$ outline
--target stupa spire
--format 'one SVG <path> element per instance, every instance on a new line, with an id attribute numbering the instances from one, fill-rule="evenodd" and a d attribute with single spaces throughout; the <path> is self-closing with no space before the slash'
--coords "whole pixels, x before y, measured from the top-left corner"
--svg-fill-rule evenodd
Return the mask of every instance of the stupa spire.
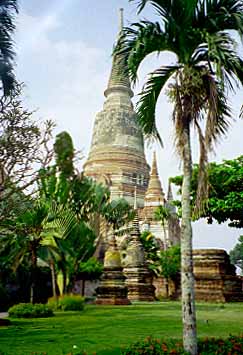
<path id="1" fill-rule="evenodd" d="M 168 187 L 167 198 L 167 202 L 166 204 L 169 209 L 171 213 L 176 213 L 176 208 L 174 204 L 173 203 L 174 200 L 171 186 L 171 182 L 169 181 Z"/>
<path id="2" fill-rule="evenodd" d="M 171 185 L 171 182 L 169 181 L 168 189 L 167 196 L 167 201 L 171 201 L 169 202 L 173 201 L 173 197 Z"/>
<path id="3" fill-rule="evenodd" d="M 125 9 L 121 8 L 119 10 L 119 35 L 122 31 L 124 26 L 124 10 Z"/>
<path id="4" fill-rule="evenodd" d="M 147 191 L 145 197 L 145 201 L 150 202 L 160 202 L 164 201 L 164 194 L 159 177 L 158 172 L 157 163 L 156 154 L 154 151 L 153 156 L 152 166 L 151 170 L 149 183 Z"/>
<path id="5" fill-rule="evenodd" d="M 111 93 L 115 91 L 126 91 L 129 95 L 131 98 L 133 95 L 133 93 L 131 89 L 130 82 L 126 69 L 126 66 L 124 60 L 120 54 L 113 54 L 113 60 L 111 72 L 107 88 L 104 93 L 106 97 Z M 124 12 L 123 8 L 119 8 L 119 24 L 118 41 L 120 37 L 121 36 L 124 25 Z"/>

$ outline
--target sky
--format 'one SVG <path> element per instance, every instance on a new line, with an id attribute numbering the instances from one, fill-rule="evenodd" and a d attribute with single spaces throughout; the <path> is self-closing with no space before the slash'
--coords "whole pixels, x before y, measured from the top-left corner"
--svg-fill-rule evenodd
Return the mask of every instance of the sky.
<path id="1" fill-rule="evenodd" d="M 157 17 L 153 10 L 148 7 L 139 18 L 136 13 L 136 1 L 131 3 L 127 0 L 19 0 L 20 12 L 17 18 L 17 29 L 15 38 L 17 55 L 16 60 L 17 65 L 16 70 L 18 80 L 25 83 L 24 101 L 30 110 L 36 110 L 35 116 L 41 120 L 51 119 L 56 122 L 55 133 L 65 130 L 71 134 L 76 149 L 81 150 L 84 163 L 87 158 L 91 141 L 93 125 L 96 113 L 103 109 L 104 97 L 103 93 L 106 87 L 111 67 L 111 58 L 112 48 L 118 32 L 118 18 L 119 8 L 124 8 L 125 26 L 142 18 L 153 20 Z M 156 149 L 159 172 L 164 190 L 167 191 L 168 177 L 181 174 L 181 165 L 174 148 L 173 128 L 171 120 L 172 105 L 168 100 L 165 93 L 162 93 L 157 109 L 157 124 L 163 140 L 164 148 L 156 144 L 151 147 L 146 147 L 147 160 L 151 164 L 152 151 Z M 193 243 L 195 248 L 222 248 L 226 250 L 232 249 L 243 230 L 239 230 L 215 223 L 208 226 L 205 220 L 193 223 Z M 232 104 L 235 119 L 232 124 L 228 134 L 219 144 L 214 155 L 210 156 L 210 160 L 220 162 L 224 159 L 232 159 L 243 154 L 242 131 L 243 122 L 238 118 L 242 100 L 242 91 L 238 91 L 228 99 Z M 141 88 L 148 73 L 162 64 L 172 64 L 176 59 L 166 52 L 163 56 L 150 56 L 141 66 L 138 85 L 134 88 L 135 98 Z M 198 157 L 198 149 L 196 136 L 192 135 L 193 160 L 196 164 Z"/>

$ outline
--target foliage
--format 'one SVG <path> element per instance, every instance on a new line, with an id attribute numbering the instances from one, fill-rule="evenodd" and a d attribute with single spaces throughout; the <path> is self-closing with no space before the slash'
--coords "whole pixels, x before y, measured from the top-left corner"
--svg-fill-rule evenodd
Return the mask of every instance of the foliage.
<path id="1" fill-rule="evenodd" d="M 228 221 L 229 226 L 233 227 L 242 228 L 243 226 L 243 216 L 242 212 L 243 208 L 243 193 L 242 189 L 243 183 L 243 155 L 237 158 L 232 160 L 225 160 L 220 164 L 213 162 L 209 164 L 208 163 L 207 172 L 209 183 L 209 192 L 207 204 L 204 211 L 196 218 L 207 218 L 208 223 L 212 223 L 213 219 L 220 223 Z M 199 165 L 194 165 L 192 174 L 191 193 L 192 203 L 195 204 L 196 196 Z M 169 179 L 171 182 L 180 187 L 179 193 L 181 194 L 182 176 L 177 176 Z M 180 207 L 180 200 L 176 202 Z"/>
<path id="2" fill-rule="evenodd" d="M 56 136 L 56 140 L 54 145 L 54 149 L 56 158 L 56 163 L 59 168 L 60 171 L 62 176 L 67 178 L 73 175 L 73 171 L 74 167 L 73 165 L 74 151 L 73 143 L 70 135 L 66 132 L 61 132 Z"/>
<path id="3" fill-rule="evenodd" d="M 155 209 L 154 216 L 157 221 L 160 221 L 162 226 L 164 227 L 167 220 L 168 220 L 170 213 L 170 212 L 169 208 L 168 208 L 164 206 L 159 206 Z"/>
<path id="4" fill-rule="evenodd" d="M 54 316 L 52 311 L 47 305 L 43 304 L 22 303 L 20 303 L 9 308 L 8 312 L 10 317 L 17 318 L 42 318 Z"/>
<path id="5" fill-rule="evenodd" d="M 24 259 L 28 258 L 31 269 L 31 303 L 34 299 L 34 291 L 36 282 L 37 264 L 37 259 L 38 251 L 42 245 L 50 245 L 50 243 L 54 244 L 56 239 L 67 237 L 71 231 L 75 226 L 75 215 L 65 207 L 56 205 L 54 201 L 50 204 L 45 201 L 33 201 L 32 208 L 24 211 L 14 218 L 8 219 L 2 222 L 1 229 L 1 241 L 0 258 L 3 264 L 10 265 L 15 271 L 23 261 Z"/>
<path id="6" fill-rule="evenodd" d="M 232 263 L 241 269 L 241 274 L 243 274 L 243 236 L 240 236 L 238 240 L 238 242 L 235 246 L 230 252 L 230 259 Z"/>
<path id="7" fill-rule="evenodd" d="M 79 275 L 81 278 L 82 279 L 87 279 L 91 280 L 94 279 L 98 279 L 101 275 L 103 271 L 103 264 L 102 264 L 94 257 L 92 257 L 85 262 L 81 262 L 78 269 Z"/>
<path id="8" fill-rule="evenodd" d="M 172 279 L 173 280 L 178 274 L 180 270 L 181 262 L 181 257 L 180 246 L 175 245 L 171 247 L 166 250 L 160 251 L 158 265 L 159 273 L 163 276 L 168 279 Z"/>
<path id="9" fill-rule="evenodd" d="M 185 351 L 184 351 L 182 343 L 171 342 L 165 342 L 151 337 L 147 337 L 144 341 L 140 341 L 130 346 L 122 352 L 122 355 L 173 355 L 171 354 L 180 355 L 188 355 L 189 353 Z"/>
<path id="10" fill-rule="evenodd" d="M 84 301 L 85 301 L 84 297 L 82 297 L 78 295 L 64 295 L 57 298 L 51 297 L 53 298 L 48 299 L 48 306 L 54 311 L 60 310 L 63 311 L 82 311 L 84 307 Z"/>
<path id="11" fill-rule="evenodd" d="M 156 269 L 157 271 L 157 265 L 159 258 L 159 252 L 160 248 L 155 238 L 152 234 L 152 233 L 148 231 L 145 231 L 141 233 L 140 238 L 141 241 L 145 252 L 146 258 L 147 263 L 150 270 L 157 275 Z"/>

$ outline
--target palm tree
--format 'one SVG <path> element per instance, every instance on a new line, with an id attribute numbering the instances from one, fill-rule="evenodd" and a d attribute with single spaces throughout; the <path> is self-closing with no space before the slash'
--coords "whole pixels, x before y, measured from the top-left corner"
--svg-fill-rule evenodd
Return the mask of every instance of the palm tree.
<path id="1" fill-rule="evenodd" d="M 17 0 L 0 0 L 0 79 L 2 83 L 2 87 L 4 95 L 8 95 L 14 87 L 15 81 L 15 77 L 13 72 L 14 62 L 15 53 L 13 47 L 13 38 L 12 38 L 15 28 L 14 18 L 14 14 L 18 12 Z"/>
<path id="2" fill-rule="evenodd" d="M 182 258 L 182 302 L 183 324 L 183 339 L 185 349 L 192 354 L 197 354 L 196 327 L 193 267 L 192 258 L 192 239 L 190 191 L 192 164 L 190 137 L 191 126 L 194 126 L 198 133 L 200 148 L 200 168 L 196 214 L 200 211 L 207 196 L 206 172 L 207 154 L 221 135 L 226 134 L 231 115 L 231 111 L 226 99 L 226 90 L 233 90 L 235 82 L 243 83 L 243 63 L 237 52 L 237 36 L 233 36 L 234 31 L 242 37 L 243 31 L 243 0 L 137 0 L 138 12 L 142 11 L 147 4 L 151 5 L 158 15 L 158 22 L 153 22 L 146 20 L 133 24 L 128 28 L 123 28 L 123 33 L 116 48 L 115 53 L 123 57 L 127 65 L 127 70 L 132 81 L 136 82 L 138 69 L 145 57 L 154 52 L 170 51 L 176 55 L 177 63 L 166 66 L 162 65 L 150 75 L 140 94 L 140 99 L 137 105 L 137 117 L 145 136 L 156 137 L 162 143 L 161 138 L 156 128 L 155 113 L 157 101 L 162 90 L 167 86 L 169 96 L 174 103 L 173 120 L 175 128 L 176 146 L 183 165 L 182 208 L 181 250 Z"/>
<path id="3" fill-rule="evenodd" d="M 50 204 L 45 201 L 38 200 L 33 204 L 32 208 L 24 211 L 20 211 L 20 214 L 15 217 L 5 221 L 1 224 L 0 229 L 1 240 L 0 247 L 1 245 L 0 254 L 7 254 L 7 262 L 11 264 L 13 269 L 16 270 L 26 257 L 28 258 L 31 272 L 30 298 L 30 302 L 34 303 L 34 295 L 36 280 L 38 251 L 42 247 L 48 244 L 50 250 L 50 239 L 65 239 L 76 225 L 76 219 L 74 213 L 66 207 L 58 205 L 54 202 Z"/>

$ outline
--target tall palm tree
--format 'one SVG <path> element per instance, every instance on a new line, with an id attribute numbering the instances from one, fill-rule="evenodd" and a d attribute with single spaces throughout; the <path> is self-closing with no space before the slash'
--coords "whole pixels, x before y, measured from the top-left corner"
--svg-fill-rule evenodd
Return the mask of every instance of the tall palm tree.
<path id="1" fill-rule="evenodd" d="M 18 11 L 17 0 L 0 0 L 0 79 L 2 83 L 2 89 L 4 95 L 9 95 L 10 91 L 14 88 L 15 80 L 14 71 L 13 73 L 15 52 L 13 46 L 13 34 L 15 29 L 14 16 Z"/>
<path id="2" fill-rule="evenodd" d="M 154 22 L 146 20 L 133 24 L 128 28 L 124 28 L 122 36 L 115 51 L 115 55 L 122 55 L 127 64 L 129 74 L 132 81 L 136 81 L 138 69 L 143 59 L 153 52 L 159 53 L 165 51 L 173 52 L 177 58 L 176 64 L 162 65 L 150 75 L 140 94 L 140 99 L 137 105 L 137 111 L 138 119 L 145 135 L 156 137 L 162 142 L 156 126 L 155 117 L 155 112 L 157 101 L 162 90 L 167 86 L 169 96 L 174 103 L 173 120 L 175 128 L 176 146 L 183 165 L 182 210 L 181 250 L 182 256 L 182 302 L 184 347 L 192 354 L 196 354 L 197 350 L 193 268 L 192 257 L 192 240 L 190 190 L 192 164 L 190 132 L 193 125 L 198 133 L 201 153 L 197 205 L 197 213 L 202 207 L 207 195 L 206 172 L 207 153 L 212 149 L 218 138 L 226 133 L 231 115 L 231 111 L 226 99 L 227 90 L 233 90 L 235 81 L 243 84 L 243 63 L 237 52 L 237 36 L 233 36 L 234 31 L 242 37 L 243 31 L 243 0 L 137 0 L 138 12 L 142 11 L 147 4 L 151 4 L 158 16 L 158 21 Z"/>

